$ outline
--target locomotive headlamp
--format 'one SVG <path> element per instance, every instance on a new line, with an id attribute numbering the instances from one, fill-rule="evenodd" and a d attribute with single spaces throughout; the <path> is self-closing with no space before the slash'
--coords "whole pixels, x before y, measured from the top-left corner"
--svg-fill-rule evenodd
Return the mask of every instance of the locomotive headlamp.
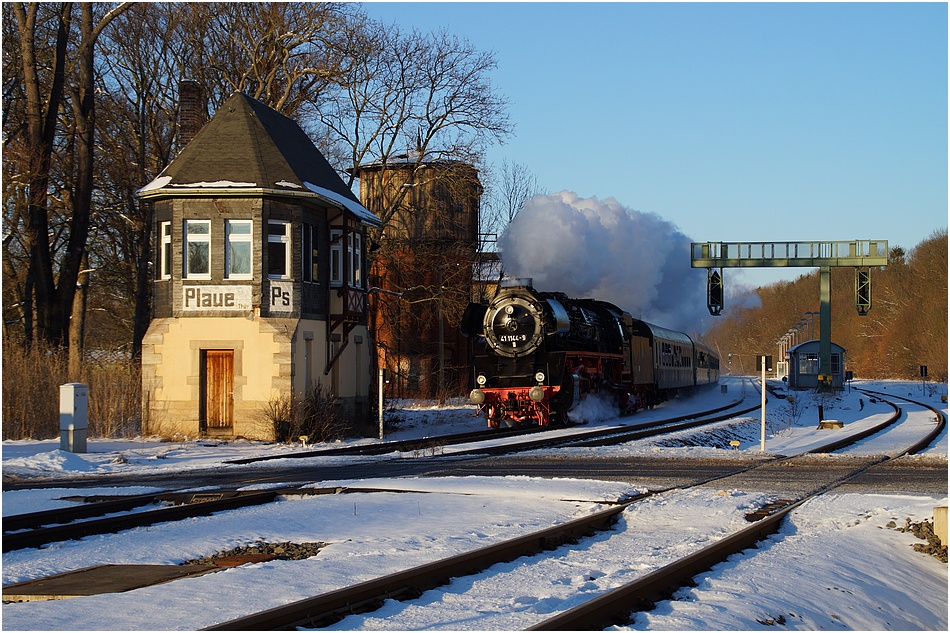
<path id="1" fill-rule="evenodd" d="M 535 380 L 539 383 L 543 383 L 545 379 L 545 375 L 543 372 L 539 371 L 534 376 Z"/>
<path id="2" fill-rule="evenodd" d="M 472 404 L 478 405 L 482 404 L 485 400 L 485 393 L 480 389 L 475 388 L 470 393 L 470 400 Z"/>
<path id="3" fill-rule="evenodd" d="M 537 385 L 530 389 L 529 394 L 528 393 L 530 399 L 535 402 L 539 402 L 543 400 L 545 395 L 544 390 L 541 386 Z"/>
<path id="4" fill-rule="evenodd" d="M 479 386 L 484 386 L 487 382 L 487 377 L 483 374 L 479 374 L 477 377 L 476 381 Z"/>

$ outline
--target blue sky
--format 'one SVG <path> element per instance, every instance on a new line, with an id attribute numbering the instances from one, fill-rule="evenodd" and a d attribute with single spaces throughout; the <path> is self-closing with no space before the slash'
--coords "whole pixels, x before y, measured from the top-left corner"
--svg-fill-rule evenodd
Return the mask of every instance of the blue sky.
<path id="1" fill-rule="evenodd" d="M 695 241 L 766 241 L 884 239 L 909 249 L 948 223 L 948 78 L 947 5 L 943 3 L 738 4 L 694 3 L 370 3 L 362 5 L 372 18 L 428 32 L 443 27 L 481 49 L 493 51 L 499 67 L 492 77 L 497 90 L 508 99 L 516 136 L 489 151 L 489 163 L 514 162 L 530 168 L 546 192 L 570 190 L 582 197 L 612 198 L 630 209 L 658 214 Z M 763 271 L 726 271 L 754 284 L 799 277 L 807 268 Z"/>

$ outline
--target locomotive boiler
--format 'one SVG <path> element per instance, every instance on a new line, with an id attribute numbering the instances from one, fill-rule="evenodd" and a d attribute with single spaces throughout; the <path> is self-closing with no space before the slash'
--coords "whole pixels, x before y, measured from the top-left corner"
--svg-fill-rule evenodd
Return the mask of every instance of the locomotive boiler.
<path id="1" fill-rule="evenodd" d="M 640 408 L 651 407 L 676 395 L 719 382 L 719 360 L 712 350 L 684 333 L 673 331 L 638 320 L 611 303 L 590 299 L 573 299 L 560 292 L 539 292 L 532 287 L 532 279 L 504 280 L 491 303 L 470 303 L 462 318 L 461 331 L 472 342 L 472 387 L 470 398 L 492 427 L 567 422 L 567 414 L 590 394 L 602 394 L 615 404 L 618 415 L 631 413 Z"/>

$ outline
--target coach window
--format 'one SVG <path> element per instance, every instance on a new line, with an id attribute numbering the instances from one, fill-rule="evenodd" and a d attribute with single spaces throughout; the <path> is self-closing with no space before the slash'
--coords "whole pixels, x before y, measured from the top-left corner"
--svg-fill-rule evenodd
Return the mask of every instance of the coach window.
<path id="1" fill-rule="evenodd" d="M 226 278 L 235 279 L 250 279 L 252 275 L 251 257 L 252 251 L 252 220 L 226 220 L 227 243 L 226 256 Z"/>
<path id="2" fill-rule="evenodd" d="M 170 279 L 171 275 L 172 259 L 171 222 L 162 222 L 160 226 L 161 244 L 160 267 L 160 279 Z"/>
<path id="3" fill-rule="evenodd" d="M 290 235 L 291 223 L 284 221 L 268 221 L 268 278 L 275 279 L 290 279 L 291 247 L 291 239 Z"/>
<path id="4" fill-rule="evenodd" d="M 211 224 L 210 220 L 185 220 L 185 249 L 184 276 L 188 278 L 210 279 L 210 262 Z"/>

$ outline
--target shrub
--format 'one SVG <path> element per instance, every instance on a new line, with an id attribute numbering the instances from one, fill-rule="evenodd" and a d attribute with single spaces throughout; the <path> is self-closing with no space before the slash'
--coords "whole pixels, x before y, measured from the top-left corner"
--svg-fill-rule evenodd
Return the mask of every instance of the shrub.
<path id="1" fill-rule="evenodd" d="M 36 343 L 28 350 L 20 345 L 8 343 L 3 346 L 2 425 L 3 439 L 51 439 L 59 436 L 59 387 L 71 381 L 68 377 L 68 358 L 65 350 Z M 109 350 L 87 355 L 81 371 L 80 381 L 89 387 L 88 420 L 88 433 L 90 437 L 128 437 L 141 434 L 141 378 L 139 362 L 121 351 Z"/>
<path id="2" fill-rule="evenodd" d="M 282 395 L 274 398 L 265 406 L 264 417 L 272 426 L 275 439 L 282 442 L 292 442 L 303 436 L 307 436 L 311 442 L 325 442 L 345 437 L 347 426 L 339 414 L 335 399 L 330 390 L 320 385 L 310 388 L 302 397 L 298 394 Z"/>
<path id="3" fill-rule="evenodd" d="M 3 347 L 2 372 L 2 432 L 4 440 L 31 439 L 47 439 L 59 436 L 59 386 L 68 382 L 67 357 L 63 350 L 48 347 L 38 342 L 29 350 L 19 345 L 7 342 Z"/>

